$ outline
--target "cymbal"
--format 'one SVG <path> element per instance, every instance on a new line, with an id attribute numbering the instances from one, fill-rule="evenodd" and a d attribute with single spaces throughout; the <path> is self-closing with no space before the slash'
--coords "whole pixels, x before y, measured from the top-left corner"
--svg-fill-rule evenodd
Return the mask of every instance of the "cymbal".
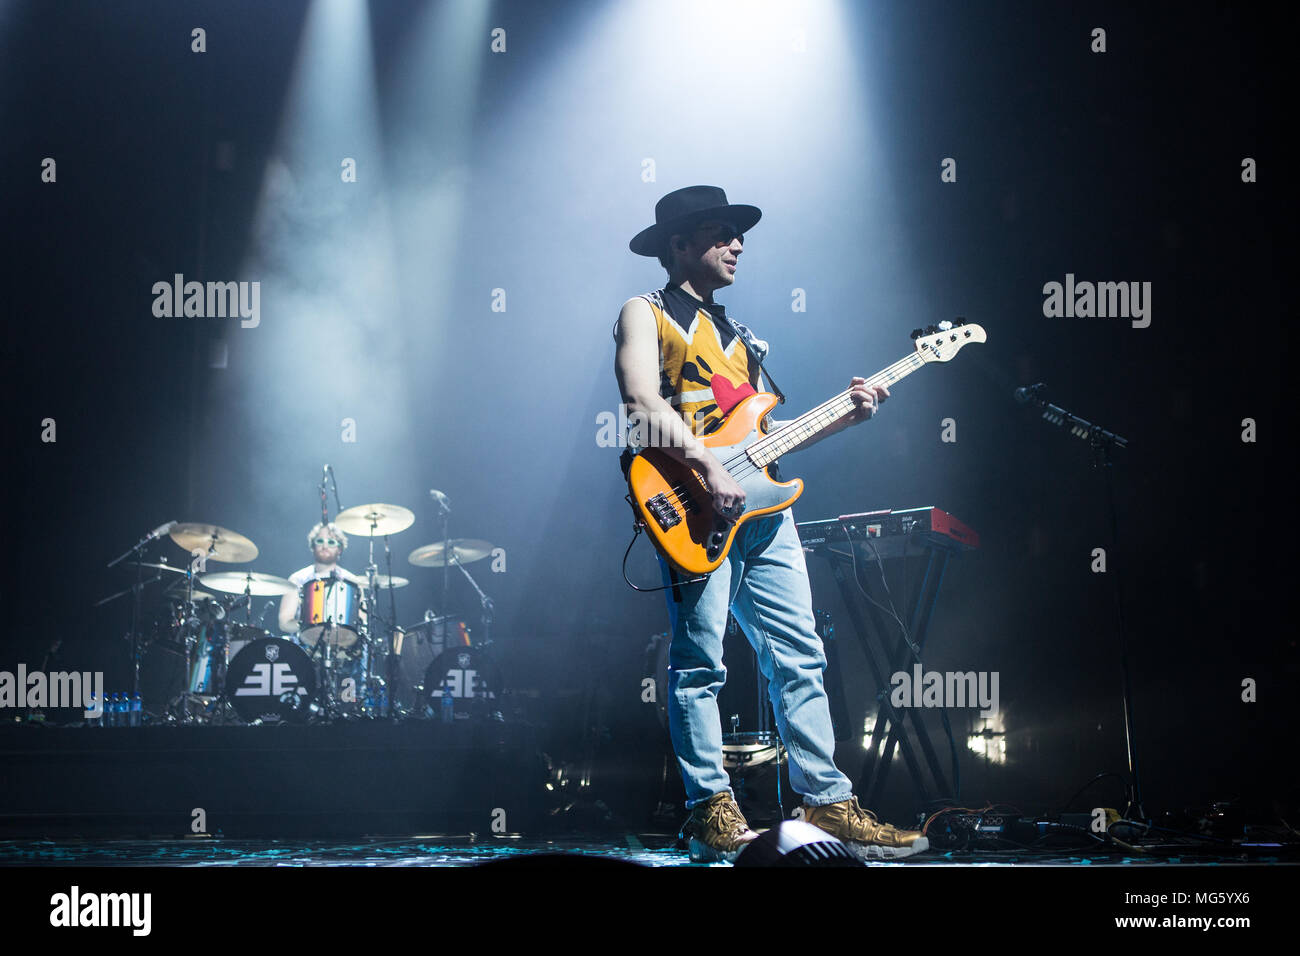
<path id="1" fill-rule="evenodd" d="M 184 523 L 175 525 L 169 535 L 180 547 L 190 553 L 197 549 L 206 554 L 208 560 L 230 563 L 241 563 L 255 559 L 259 553 L 256 545 L 248 538 L 238 533 L 215 525 L 196 523 Z M 212 553 L 208 554 L 210 544 L 216 548 Z"/>
<path id="2" fill-rule="evenodd" d="M 248 572 L 218 572 L 202 575 L 198 578 L 205 587 L 228 593 L 243 594 L 247 589 L 252 596 L 270 596 L 296 593 L 297 588 L 286 579 L 269 574 L 247 571 Z"/>
<path id="3" fill-rule="evenodd" d="M 395 534 L 405 530 L 414 524 L 415 516 L 413 512 L 400 506 L 380 503 L 371 503 L 352 507 L 341 511 L 334 519 L 333 523 L 345 533 L 373 537 Z"/>
<path id="4" fill-rule="evenodd" d="M 441 541 L 420 547 L 411 552 L 408 558 L 411 564 L 423 567 L 440 567 L 447 563 L 456 564 L 467 564 L 489 556 L 493 550 L 493 545 L 487 540 L 458 538 L 451 540 L 452 555 L 450 561 L 444 559 L 445 542 Z"/>
<path id="5" fill-rule="evenodd" d="M 170 579 L 170 583 L 164 588 L 163 594 L 173 600 L 183 599 L 187 589 L 187 581 L 179 579 Z M 216 596 L 195 586 L 192 591 L 193 597 L 196 601 L 201 600 L 218 600 Z M 198 581 L 198 575 L 194 580 Z"/>
<path id="6" fill-rule="evenodd" d="M 409 579 L 400 576 L 376 575 L 375 584 L 377 589 L 401 588 L 406 586 L 410 583 Z"/>
<path id="7" fill-rule="evenodd" d="M 139 567 L 146 567 L 170 571 L 182 575 L 186 574 L 187 569 L 184 567 L 173 566 L 164 562 L 139 562 Z"/>

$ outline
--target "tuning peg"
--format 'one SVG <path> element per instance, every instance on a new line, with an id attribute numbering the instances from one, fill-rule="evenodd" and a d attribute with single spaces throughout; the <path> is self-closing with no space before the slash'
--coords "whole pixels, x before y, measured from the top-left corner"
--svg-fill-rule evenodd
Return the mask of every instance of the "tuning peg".
<path id="1" fill-rule="evenodd" d="M 912 330 L 910 337 L 914 340 L 919 338 L 926 333 L 920 328 Z"/>

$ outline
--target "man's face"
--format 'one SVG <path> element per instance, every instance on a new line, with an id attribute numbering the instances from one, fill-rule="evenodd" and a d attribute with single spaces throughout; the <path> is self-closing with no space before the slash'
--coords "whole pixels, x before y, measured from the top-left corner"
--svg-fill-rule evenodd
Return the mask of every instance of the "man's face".
<path id="1" fill-rule="evenodd" d="M 734 282 L 738 258 L 743 250 L 743 236 L 737 233 L 734 225 L 723 221 L 709 220 L 698 225 L 687 241 L 686 256 L 695 278 L 708 280 L 714 287 L 727 286 Z"/>
<path id="2" fill-rule="evenodd" d="M 316 562 L 322 564 L 336 564 L 341 554 L 341 543 L 330 531 L 322 531 L 315 536 L 312 543 L 313 556 Z"/>

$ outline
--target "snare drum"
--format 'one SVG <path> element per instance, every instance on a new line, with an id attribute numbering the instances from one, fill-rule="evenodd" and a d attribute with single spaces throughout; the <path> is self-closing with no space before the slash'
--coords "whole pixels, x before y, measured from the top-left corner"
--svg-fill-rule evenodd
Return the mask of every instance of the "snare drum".
<path id="1" fill-rule="evenodd" d="M 305 582 L 300 591 L 300 639 L 304 645 L 314 647 L 323 634 L 328 644 L 338 648 L 350 648 L 358 639 L 358 631 L 361 621 L 361 592 L 358 585 L 350 581 L 339 579 L 318 579 Z"/>

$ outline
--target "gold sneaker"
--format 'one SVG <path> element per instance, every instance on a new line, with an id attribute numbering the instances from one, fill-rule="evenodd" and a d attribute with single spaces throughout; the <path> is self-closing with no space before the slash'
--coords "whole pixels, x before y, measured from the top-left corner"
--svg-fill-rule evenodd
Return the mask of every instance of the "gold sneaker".
<path id="1" fill-rule="evenodd" d="M 874 814 L 860 807 L 856 795 L 848 800 L 824 806 L 803 806 L 805 821 L 833 835 L 845 843 L 860 858 L 866 860 L 889 860 L 905 858 L 929 849 L 928 839 L 918 831 L 900 830 L 888 824 L 880 823 Z"/>
<path id="2" fill-rule="evenodd" d="M 692 862 L 733 862 L 747 844 L 759 836 L 751 830 L 730 792 L 722 791 L 694 807 L 682 829 L 681 835 L 690 835 L 689 854 Z"/>

